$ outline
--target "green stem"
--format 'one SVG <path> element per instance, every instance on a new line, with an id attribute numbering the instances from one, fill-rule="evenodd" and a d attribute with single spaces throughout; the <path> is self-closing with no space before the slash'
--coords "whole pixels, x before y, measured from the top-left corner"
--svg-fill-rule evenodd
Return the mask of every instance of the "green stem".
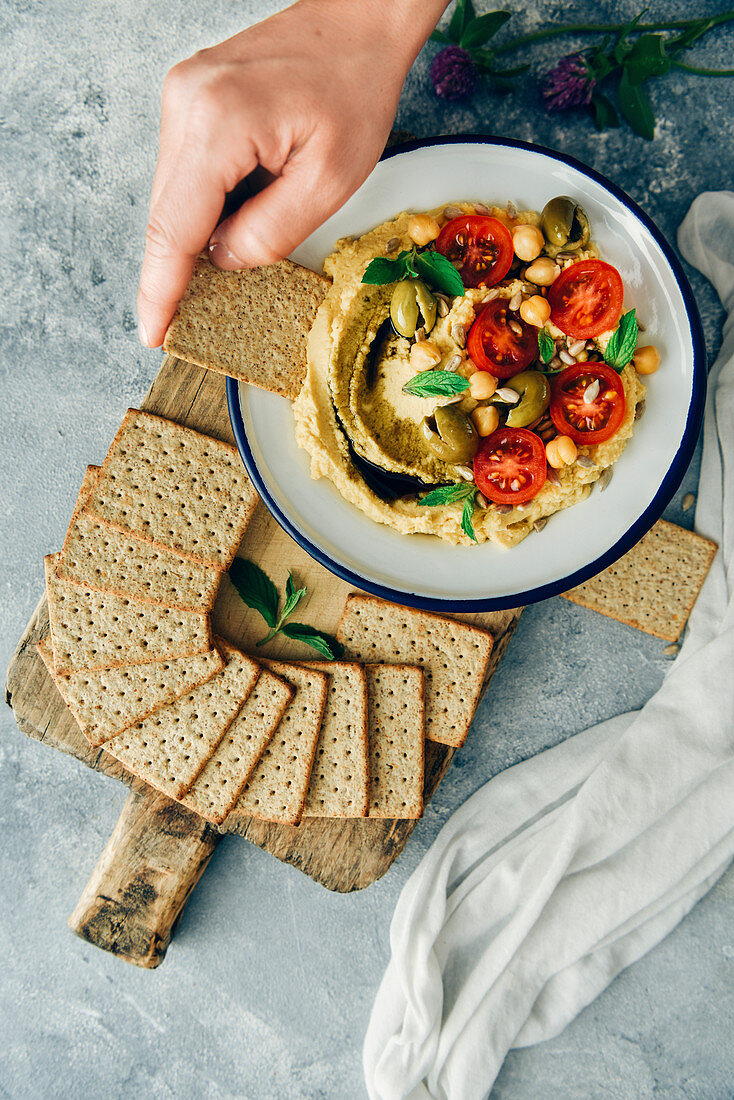
<path id="1" fill-rule="evenodd" d="M 705 68 L 691 66 L 672 60 L 672 66 L 685 72 L 705 76 L 734 76 L 734 70 L 720 70 Z"/>
<path id="2" fill-rule="evenodd" d="M 573 24 L 550 28 L 520 36 L 495 48 L 494 53 L 497 55 L 556 36 L 565 34 L 608 33 L 617 33 L 628 24 L 616 24 Z M 683 29 L 704 21 L 705 16 L 691 19 L 677 21 L 637 24 L 634 29 L 635 34 L 650 31 Z M 709 29 L 714 26 L 734 19 L 734 11 L 712 16 L 706 21 Z"/>
<path id="3" fill-rule="evenodd" d="M 269 633 L 262 639 L 255 644 L 259 647 L 266 644 L 276 636 L 280 631 L 283 623 L 279 623 L 276 627 L 271 629 Z"/>

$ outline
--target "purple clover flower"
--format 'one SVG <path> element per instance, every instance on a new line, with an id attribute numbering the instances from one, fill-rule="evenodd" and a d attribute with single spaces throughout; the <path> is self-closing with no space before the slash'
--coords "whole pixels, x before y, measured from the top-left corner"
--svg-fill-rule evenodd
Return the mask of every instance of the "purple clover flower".
<path id="1" fill-rule="evenodd" d="M 447 100 L 458 100 L 468 97 L 473 91 L 478 81 L 478 71 L 468 51 L 458 46 L 448 46 L 440 51 L 431 63 L 430 74 L 437 96 Z"/>
<path id="2" fill-rule="evenodd" d="M 590 103 L 596 81 L 590 71 L 583 55 L 579 53 L 564 56 L 554 68 L 547 73 L 542 84 L 541 93 L 546 102 L 545 106 L 547 111 L 558 111 Z"/>

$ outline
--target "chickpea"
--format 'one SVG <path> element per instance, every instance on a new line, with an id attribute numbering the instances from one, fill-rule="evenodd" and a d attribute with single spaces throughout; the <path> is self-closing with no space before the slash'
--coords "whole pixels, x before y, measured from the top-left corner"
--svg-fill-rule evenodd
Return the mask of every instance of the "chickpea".
<path id="1" fill-rule="evenodd" d="M 470 391 L 471 395 L 474 399 L 479 401 L 489 399 L 495 392 L 497 388 L 497 378 L 487 371 L 478 370 L 471 376 L 470 383 Z"/>
<path id="2" fill-rule="evenodd" d="M 535 226 L 523 224 L 515 229 L 512 237 L 515 254 L 522 262 L 529 262 L 536 259 L 540 255 L 545 243 L 543 233 Z"/>
<path id="3" fill-rule="evenodd" d="M 499 414 L 497 409 L 493 406 L 482 406 L 475 409 L 471 417 L 478 434 L 484 438 L 496 431 L 499 424 Z"/>
<path id="4" fill-rule="evenodd" d="M 562 435 L 556 437 L 546 444 L 546 456 L 548 464 L 555 469 L 561 469 L 563 466 L 572 464 L 575 460 L 578 454 L 576 445 L 570 438 Z"/>
<path id="5" fill-rule="evenodd" d="M 546 257 L 541 257 L 531 264 L 525 271 L 525 278 L 536 285 L 546 287 L 551 285 L 560 273 L 560 266 L 552 260 Z"/>
<path id="6" fill-rule="evenodd" d="M 661 358 L 659 350 L 653 345 L 647 345 L 636 349 L 633 358 L 634 365 L 639 375 L 649 375 L 655 373 L 660 366 Z"/>
<path id="7" fill-rule="evenodd" d="M 410 217 L 408 223 L 408 234 L 415 244 L 421 247 L 428 244 L 437 238 L 440 232 L 440 227 L 438 221 L 430 215 L 426 214 L 417 214 Z"/>
<path id="8" fill-rule="evenodd" d="M 540 328 L 548 321 L 551 312 L 550 305 L 546 299 L 539 295 L 533 295 L 522 302 L 520 306 L 520 315 L 525 322 L 535 327 Z"/>
<path id="9" fill-rule="evenodd" d="M 415 370 L 420 371 L 426 370 L 436 366 L 440 362 L 442 357 L 439 348 L 431 341 L 425 340 L 416 342 L 411 346 L 410 355 L 410 361 L 411 365 Z"/>

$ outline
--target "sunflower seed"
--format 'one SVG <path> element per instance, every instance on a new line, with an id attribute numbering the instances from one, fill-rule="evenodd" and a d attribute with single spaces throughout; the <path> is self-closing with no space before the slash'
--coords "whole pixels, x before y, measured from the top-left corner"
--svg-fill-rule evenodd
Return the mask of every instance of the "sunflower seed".
<path id="1" fill-rule="evenodd" d="M 451 326 L 451 337 L 458 346 L 463 348 L 466 343 L 466 333 L 465 326 L 460 322 L 454 321 Z"/>
<path id="2" fill-rule="evenodd" d="M 446 300 L 442 298 L 437 298 L 437 308 L 438 316 L 442 318 L 446 317 L 448 314 L 450 309 L 449 305 Z"/>
<path id="3" fill-rule="evenodd" d="M 646 325 L 638 318 L 637 319 L 637 327 L 639 332 L 643 332 L 647 331 Z"/>
<path id="4" fill-rule="evenodd" d="M 508 304 L 508 308 L 512 311 L 517 311 L 522 303 L 522 291 L 517 291 L 510 300 Z"/>
<path id="5" fill-rule="evenodd" d="M 449 372 L 456 372 L 458 368 L 462 363 L 462 359 L 460 355 L 457 354 L 450 357 L 443 369 Z"/>
<path id="6" fill-rule="evenodd" d="M 564 364 L 568 365 L 574 365 L 576 361 L 574 357 L 563 347 L 559 352 L 559 357 Z"/>
<path id="7" fill-rule="evenodd" d="M 533 527 L 534 531 L 539 532 L 544 529 L 548 522 L 548 517 L 541 517 L 533 523 Z"/>
<path id="8" fill-rule="evenodd" d="M 490 210 L 485 204 L 481 203 L 475 203 L 474 206 L 475 213 L 478 215 L 486 216 L 490 215 Z"/>
<path id="9" fill-rule="evenodd" d="M 559 252 L 556 257 L 556 262 L 562 262 L 575 259 L 575 254 L 572 252 Z"/>
<path id="10" fill-rule="evenodd" d="M 506 515 L 510 514 L 513 510 L 512 506 L 509 505 L 496 503 L 494 504 L 494 508 L 497 513 L 501 515 Z"/>
<path id="11" fill-rule="evenodd" d="M 447 220 L 451 220 L 462 215 L 464 213 L 462 209 L 455 205 L 447 205 L 443 211 L 443 215 Z"/>
<path id="12" fill-rule="evenodd" d="M 577 465 L 584 469 L 588 469 L 593 468 L 596 464 L 594 460 L 590 456 L 582 454 L 577 457 Z"/>
<path id="13" fill-rule="evenodd" d="M 599 379 L 595 379 L 584 391 L 584 402 L 588 404 L 592 403 L 598 395 L 600 388 L 600 383 Z"/>
<path id="14" fill-rule="evenodd" d="M 400 242 L 399 237 L 393 237 L 388 240 L 386 247 L 386 253 L 390 254 L 398 249 Z"/>
<path id="15" fill-rule="evenodd" d="M 684 497 L 682 503 L 682 507 L 683 511 L 687 511 L 692 507 L 695 502 L 695 495 L 691 493 L 687 493 Z"/>
<path id="16" fill-rule="evenodd" d="M 662 652 L 663 657 L 667 660 L 673 660 L 677 655 L 679 651 L 678 645 L 674 643 L 664 648 Z"/>
<path id="17" fill-rule="evenodd" d="M 475 499 L 476 506 L 482 509 L 488 509 L 488 502 L 486 498 L 479 492 L 477 492 Z"/>
<path id="18" fill-rule="evenodd" d="M 511 200 L 506 203 L 506 212 L 510 218 L 516 218 L 518 213 L 518 209 L 514 202 L 513 203 Z"/>
<path id="19" fill-rule="evenodd" d="M 465 480 L 470 482 L 474 480 L 474 474 L 472 468 L 462 465 L 458 465 L 456 469 L 460 476 Z"/>
<path id="20" fill-rule="evenodd" d="M 548 466 L 547 471 L 547 475 L 546 480 L 551 484 L 557 487 L 561 485 L 559 473 L 552 467 Z"/>
<path id="21" fill-rule="evenodd" d="M 520 396 L 518 392 L 509 387 L 501 387 L 496 390 L 494 396 L 500 400 L 509 404 L 516 404 Z"/>
<path id="22" fill-rule="evenodd" d="M 523 329 L 519 323 L 513 320 L 508 321 L 508 326 L 513 333 L 518 337 L 522 337 L 523 333 Z"/>
<path id="23" fill-rule="evenodd" d="M 599 491 L 602 492 L 608 487 L 612 479 L 613 473 L 613 469 L 611 466 L 605 468 L 602 472 L 598 480 Z"/>
<path id="24" fill-rule="evenodd" d="M 571 355 L 575 357 L 582 351 L 586 348 L 586 340 L 576 340 L 569 345 L 568 350 Z"/>
<path id="25" fill-rule="evenodd" d="M 415 330 L 414 338 L 416 342 L 422 342 L 425 338 L 426 334 L 425 327 L 422 326 Z"/>
<path id="26" fill-rule="evenodd" d="M 456 404 L 464 400 L 464 395 L 461 393 L 450 396 L 440 402 L 442 408 L 451 405 Z"/>
<path id="27" fill-rule="evenodd" d="M 548 367 L 552 370 L 556 371 L 560 369 L 563 365 L 558 355 L 554 355 L 548 363 Z"/>
<path id="28" fill-rule="evenodd" d="M 641 419 L 645 413 L 646 407 L 646 399 L 642 399 L 636 406 L 634 419 L 637 421 Z"/>

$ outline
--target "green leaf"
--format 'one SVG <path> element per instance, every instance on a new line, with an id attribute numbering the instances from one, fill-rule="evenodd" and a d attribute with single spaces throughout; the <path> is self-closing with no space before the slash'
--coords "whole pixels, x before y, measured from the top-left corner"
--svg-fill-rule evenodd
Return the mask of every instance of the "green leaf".
<path id="1" fill-rule="evenodd" d="M 277 624 L 279 596 L 276 587 L 264 571 L 253 562 L 236 557 L 229 570 L 230 579 L 244 603 L 261 615 L 269 627 L 275 628 Z"/>
<path id="2" fill-rule="evenodd" d="M 407 274 L 406 259 L 409 253 L 403 252 L 393 259 L 385 257 L 376 257 L 368 264 L 361 281 L 371 285 L 383 285 L 398 281 L 404 278 Z"/>
<path id="3" fill-rule="evenodd" d="M 594 113 L 594 119 L 597 130 L 601 131 L 607 128 L 614 128 L 619 126 L 619 116 L 613 104 L 606 95 L 598 91 L 593 92 L 591 100 L 591 106 Z"/>
<path id="4" fill-rule="evenodd" d="M 549 363 L 555 352 L 555 344 L 553 339 L 547 329 L 541 328 L 538 334 L 538 340 L 540 359 L 545 364 Z"/>
<path id="5" fill-rule="evenodd" d="M 288 623 L 283 628 L 282 633 L 292 640 L 301 642 L 316 650 L 328 660 L 335 660 L 343 655 L 343 648 L 339 642 L 330 635 L 318 631 L 314 628 L 306 624 L 296 623 Z"/>
<path id="6" fill-rule="evenodd" d="M 437 506 L 446 505 L 463 500 L 470 495 L 474 496 L 475 486 L 471 483 L 465 482 L 463 483 L 442 486 L 429 492 L 418 503 L 422 506 Z"/>
<path id="7" fill-rule="evenodd" d="M 430 40 L 446 45 L 451 43 L 452 41 L 445 33 L 438 29 L 435 29 L 430 36 Z"/>
<path id="8" fill-rule="evenodd" d="M 456 269 L 447 258 L 437 251 L 426 251 L 415 255 L 414 262 L 417 274 L 439 291 L 454 296 L 464 296 L 464 287 L 461 277 Z"/>
<path id="9" fill-rule="evenodd" d="M 637 85 L 649 78 L 666 74 L 671 66 L 671 59 L 667 56 L 665 41 L 661 35 L 643 34 L 634 44 L 624 62 L 624 67 L 631 84 Z"/>
<path id="10" fill-rule="evenodd" d="M 458 0 L 449 24 L 448 30 L 448 34 L 452 41 L 458 44 L 461 40 L 463 34 L 468 24 L 475 16 L 473 5 L 471 0 Z"/>
<path id="11" fill-rule="evenodd" d="M 634 308 L 622 316 L 619 325 L 612 334 L 604 353 L 604 361 L 617 372 L 621 372 L 632 359 L 637 343 L 638 331 L 638 325 Z"/>
<path id="12" fill-rule="evenodd" d="M 469 388 L 469 380 L 455 373 L 443 370 L 428 370 L 413 377 L 403 387 L 403 392 L 413 396 L 426 397 L 452 396 L 463 392 Z"/>
<path id="13" fill-rule="evenodd" d="M 291 573 L 289 571 L 286 587 L 286 601 L 279 620 L 279 625 L 283 624 L 293 612 L 307 591 L 307 586 L 297 589 Z"/>
<path id="14" fill-rule="evenodd" d="M 652 140 L 654 136 L 655 122 L 651 104 L 648 96 L 641 86 L 633 85 L 630 81 L 627 71 L 623 70 L 618 89 L 619 105 L 624 116 L 636 132 L 648 140 Z"/>
<path id="15" fill-rule="evenodd" d="M 474 492 L 472 495 L 466 499 L 462 510 L 461 528 L 475 543 L 477 541 L 473 526 L 474 498 Z"/>
<path id="16" fill-rule="evenodd" d="M 460 45 L 465 48 L 484 45 L 509 19 L 512 13 L 504 11 L 494 11 L 475 18 L 466 25 L 460 40 Z"/>

